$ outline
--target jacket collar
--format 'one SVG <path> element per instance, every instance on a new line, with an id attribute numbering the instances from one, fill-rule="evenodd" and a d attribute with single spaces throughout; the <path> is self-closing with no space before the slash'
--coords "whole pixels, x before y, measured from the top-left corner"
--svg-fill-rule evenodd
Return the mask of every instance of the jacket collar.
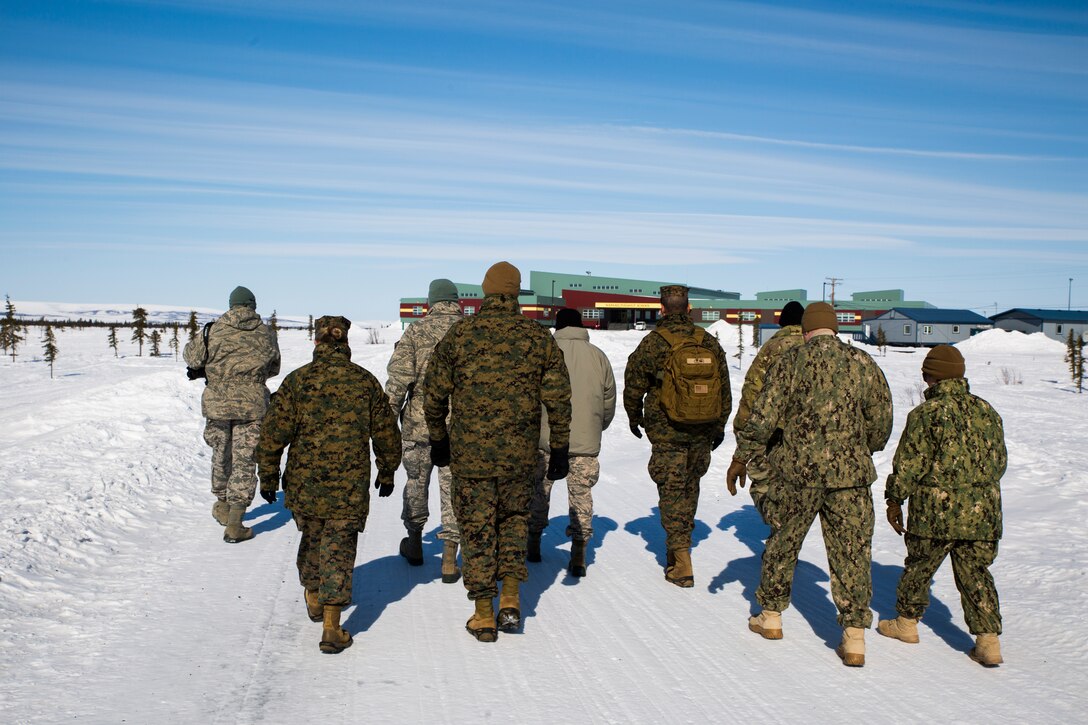
<path id="1" fill-rule="evenodd" d="M 348 343 L 337 343 L 333 344 L 325 343 L 321 343 L 315 346 L 313 354 L 313 361 L 342 362 L 351 360 L 351 351 Z"/>
<path id="2" fill-rule="evenodd" d="M 478 315 L 482 316 L 486 316 L 490 315 L 494 316 L 514 314 L 520 314 L 520 308 L 518 303 L 517 296 L 499 294 L 485 296 Z"/>
<path id="3" fill-rule="evenodd" d="M 937 396 L 950 395 L 965 395 L 969 393 L 969 385 L 966 378 L 951 378 L 939 381 L 924 391 L 924 397 L 928 400 Z"/>
<path id="4" fill-rule="evenodd" d="M 589 341 L 589 333 L 588 329 L 580 327 L 575 327 L 571 326 L 555 331 L 554 336 L 557 340 L 576 340 Z"/>

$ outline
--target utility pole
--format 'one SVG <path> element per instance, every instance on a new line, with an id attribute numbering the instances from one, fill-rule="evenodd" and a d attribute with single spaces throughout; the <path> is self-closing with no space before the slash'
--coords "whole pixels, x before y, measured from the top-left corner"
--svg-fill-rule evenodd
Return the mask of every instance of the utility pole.
<path id="1" fill-rule="evenodd" d="M 1073 278 L 1069 278 L 1069 288 L 1067 302 L 1067 311 L 1071 311 L 1071 289 Z"/>
<path id="2" fill-rule="evenodd" d="M 833 308 L 835 305 L 835 288 L 837 284 L 844 281 L 842 278 L 829 277 L 825 279 L 828 281 L 824 284 L 829 284 L 831 287 L 831 301 L 830 303 Z"/>

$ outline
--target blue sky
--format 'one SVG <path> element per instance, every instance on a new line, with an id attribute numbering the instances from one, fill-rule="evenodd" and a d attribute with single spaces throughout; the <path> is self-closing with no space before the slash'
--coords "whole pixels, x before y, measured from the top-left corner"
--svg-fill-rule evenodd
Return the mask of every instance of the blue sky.
<path id="1" fill-rule="evenodd" d="M 670 280 L 743 293 L 800 287 L 819 300 L 826 277 L 842 278 L 837 294 L 902 287 L 910 298 L 990 313 L 1016 306 L 1066 307 L 1071 276 L 1073 307 L 1088 308 L 1088 14 L 1084 2 L 614 2 L 235 0 L 5 1 L 0 9 L 0 290 L 13 298 L 70 302 L 132 302 L 222 308 L 236 283 L 252 288 L 265 314 L 346 314 L 357 319 L 396 319 L 398 297 L 424 295 L 432 277 L 478 283 L 489 264 L 505 258 L 521 268 Z"/>

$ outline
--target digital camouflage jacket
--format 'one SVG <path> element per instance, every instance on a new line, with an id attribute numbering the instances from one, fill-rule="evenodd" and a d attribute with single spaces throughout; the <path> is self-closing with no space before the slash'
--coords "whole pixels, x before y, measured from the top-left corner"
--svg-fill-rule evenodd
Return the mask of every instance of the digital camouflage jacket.
<path id="1" fill-rule="evenodd" d="M 380 471 L 394 472 L 401 463 L 401 438 L 386 395 L 372 373 L 350 361 L 351 352 L 346 344 L 320 344 L 315 347 L 312 361 L 289 374 L 274 395 L 263 421 L 256 454 L 261 491 L 276 491 L 279 485 L 281 457 L 285 448 L 290 447 L 283 482 L 287 509 L 302 516 L 326 519 L 365 519 L 369 512 L 370 468 L 370 445 L 372 440 L 377 467 Z"/>
<path id="2" fill-rule="evenodd" d="M 209 330 L 206 366 L 204 362 L 205 346 L 201 334 L 184 347 L 183 357 L 187 366 L 195 368 L 205 365 L 207 382 L 202 397 L 202 413 L 205 418 L 216 420 L 258 420 L 263 416 L 267 407 L 269 396 L 266 380 L 280 373 L 280 354 L 276 333 L 270 326 L 266 325 L 254 310 L 246 306 L 239 305 L 232 308 L 216 320 Z"/>
<path id="3" fill-rule="evenodd" d="M 754 402 L 748 422 L 739 433 L 735 459 L 745 461 L 762 452 L 777 429 L 782 429 L 782 440 L 768 455 L 772 467 L 782 480 L 796 486 L 819 488 L 850 488 L 870 485 L 877 477 L 871 453 L 884 449 L 890 435 L 892 424 L 892 401 L 889 387 L 881 370 L 868 354 L 844 343 L 836 335 L 817 335 L 804 344 L 786 350 L 768 372 L 762 392 Z"/>
<path id="4" fill-rule="evenodd" d="M 925 391 L 925 401 L 910 412 L 894 457 L 893 471 L 886 481 L 885 498 L 901 503 L 909 499 L 907 527 L 910 533 L 922 537 L 949 540 L 998 540 L 1002 534 L 1000 479 L 1006 470 L 1007 454 L 1001 418 L 987 402 L 969 392 L 968 380 L 961 378 L 941 380 Z"/>
<path id="5" fill-rule="evenodd" d="M 520 314 L 516 297 L 509 295 L 488 295 L 477 313 L 456 323 L 437 346 L 430 360 L 425 381 L 425 415 L 431 438 L 439 440 L 449 435 L 451 448 L 451 472 L 458 477 L 489 478 L 527 471 L 535 467 L 542 403 L 548 414 L 552 447 L 568 446 L 571 416 L 571 387 L 563 356 L 549 331 Z M 447 431 L 447 412 L 451 420 Z"/>
<path id="6" fill-rule="evenodd" d="M 424 318 L 411 324 L 395 347 L 387 367 L 387 382 L 385 388 L 395 416 L 399 415 L 411 385 L 411 396 L 401 420 L 402 440 L 427 443 L 428 433 L 424 415 L 424 382 L 427 365 L 435 347 L 453 325 L 463 317 L 459 303 L 450 301 L 442 301 L 435 304 Z"/>
<path id="7" fill-rule="evenodd" d="M 723 433 L 731 409 L 732 401 L 726 355 L 712 334 L 705 337 L 705 344 L 718 361 L 722 385 L 722 415 L 718 421 L 700 424 L 678 424 L 670 420 L 659 402 L 661 378 L 670 350 L 670 344 L 660 335 L 648 333 L 628 358 L 624 377 L 625 385 L 623 396 L 624 407 L 631 422 L 639 422 L 644 427 L 651 442 L 684 446 L 696 443 L 709 443 Z M 656 326 L 677 334 L 691 335 L 696 327 L 686 313 L 670 313 L 659 318 Z"/>

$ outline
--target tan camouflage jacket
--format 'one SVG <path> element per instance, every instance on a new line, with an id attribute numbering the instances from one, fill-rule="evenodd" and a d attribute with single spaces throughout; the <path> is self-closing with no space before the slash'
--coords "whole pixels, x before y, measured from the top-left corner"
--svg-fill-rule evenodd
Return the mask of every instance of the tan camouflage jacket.
<path id="1" fill-rule="evenodd" d="M 871 453 L 884 449 L 890 435 L 892 424 L 892 401 L 889 387 L 881 370 L 868 354 L 844 343 L 834 335 L 821 335 L 784 352 L 767 373 L 763 390 L 753 405 L 748 423 L 739 433 L 735 459 L 745 461 L 764 451 L 776 429 L 782 429 L 782 441 L 769 454 L 770 465 L 784 481 L 796 486 L 820 488 L 847 488 L 869 486 L 877 477 Z"/>
<path id="2" fill-rule="evenodd" d="M 762 390 L 767 372 L 785 351 L 804 342 L 800 325 L 790 325 L 781 328 L 761 347 L 745 376 L 737 412 L 733 420 L 735 434 L 745 426 L 751 413 L 751 406 Z"/>
<path id="3" fill-rule="evenodd" d="M 947 540 L 996 540 L 1002 537 L 1002 516 L 1000 480 L 1006 469 L 1007 455 L 1001 418 L 987 402 L 970 393 L 967 379 L 956 378 L 940 381 L 925 391 L 925 401 L 910 412 L 894 457 L 893 471 L 886 481 L 885 498 L 901 503 L 909 498 L 908 531 L 917 536 Z"/>
<path id="4" fill-rule="evenodd" d="M 550 333 L 537 323 L 520 314 L 516 296 L 492 295 L 485 297 L 479 312 L 458 322 L 438 344 L 430 360 L 425 381 L 425 415 L 431 439 L 442 439 L 449 435 L 451 447 L 451 472 L 456 476 L 482 478 L 524 473 L 535 465 L 540 426 L 541 404 L 546 408 L 551 428 L 551 444 L 556 447 L 568 445 L 571 415 L 571 388 L 563 356 Z M 447 412 L 453 413 L 447 431 Z"/>
<path id="5" fill-rule="evenodd" d="M 365 520 L 369 510 L 371 440 L 379 471 L 394 472 L 401 461 L 401 438 L 386 396 L 376 378 L 368 371 L 350 361 L 350 348 L 345 344 L 320 344 L 315 347 L 312 361 L 289 374 L 274 395 L 263 421 L 256 453 L 261 491 L 278 491 L 283 450 L 290 445 L 283 483 L 287 508 L 298 515 L 326 519 Z"/>
<path id="6" fill-rule="evenodd" d="M 395 416 L 400 416 L 409 387 L 412 386 L 412 392 L 401 421 L 401 432 L 403 441 L 428 442 L 428 437 L 423 404 L 424 394 L 423 387 L 427 365 L 435 347 L 453 325 L 463 317 L 460 306 L 457 302 L 443 301 L 435 304 L 423 319 L 413 323 L 407 328 L 394 350 L 387 367 L 388 378 L 385 389 Z"/>
<path id="7" fill-rule="evenodd" d="M 659 398 L 662 373 L 670 351 L 670 345 L 662 336 L 651 333 L 646 335 L 627 360 L 623 397 L 624 407 L 631 422 L 642 422 L 651 443 L 684 446 L 696 443 L 710 443 L 719 435 L 723 434 L 732 404 L 732 400 L 726 356 L 715 337 L 708 334 L 704 342 L 719 362 L 722 385 L 722 415 L 718 421 L 700 424 L 679 424 L 671 421 L 660 405 Z M 672 313 L 662 316 L 658 321 L 657 326 L 679 334 L 691 335 L 695 326 L 686 313 Z"/>
<path id="8" fill-rule="evenodd" d="M 240 305 L 232 308 L 216 320 L 209 330 L 206 370 L 206 385 L 202 398 L 202 413 L 205 418 L 216 420 L 257 420 L 263 416 L 267 407 L 269 396 L 265 381 L 279 374 L 280 366 L 280 353 L 275 331 L 263 322 L 258 314 L 248 307 Z M 197 368 L 203 364 L 205 349 L 202 334 L 184 347 L 183 356 L 187 366 Z"/>

